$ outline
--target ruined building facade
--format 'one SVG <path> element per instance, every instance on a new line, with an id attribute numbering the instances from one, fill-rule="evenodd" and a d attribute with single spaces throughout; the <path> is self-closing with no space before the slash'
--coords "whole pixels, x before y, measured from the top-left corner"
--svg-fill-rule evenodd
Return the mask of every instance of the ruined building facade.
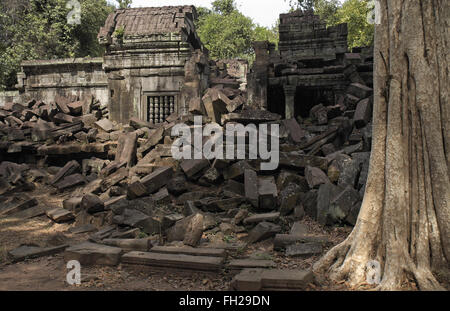
<path id="1" fill-rule="evenodd" d="M 297 11 L 292 13 L 280 15 L 279 35 L 280 35 L 278 50 L 275 45 L 268 42 L 254 42 L 254 48 L 256 55 L 256 60 L 250 75 L 249 90 L 249 103 L 255 107 L 265 109 L 279 114 L 288 119 L 294 117 L 307 118 L 312 107 L 319 104 L 330 106 L 343 103 L 346 99 L 346 90 L 351 83 L 358 82 L 372 87 L 373 81 L 372 75 L 373 59 L 370 49 L 357 51 L 362 53 L 349 53 L 347 41 L 347 23 L 327 28 L 326 23 L 310 12 Z"/>
<path id="2" fill-rule="evenodd" d="M 311 108 L 319 104 L 329 107 L 345 107 L 351 111 L 360 99 L 346 92 L 353 82 L 371 88 L 373 84 L 373 57 L 371 49 L 359 49 L 349 52 L 347 42 L 347 24 L 327 27 L 325 22 L 310 12 L 298 11 L 280 15 L 280 38 L 278 48 L 268 42 L 254 42 L 256 59 L 247 77 L 248 64 L 237 61 L 211 61 L 196 32 L 194 22 L 197 17 L 195 6 L 178 6 L 176 7 L 142 8 L 117 10 L 110 15 L 98 34 L 99 42 L 106 48 L 104 58 L 68 59 L 44 61 L 27 61 L 22 64 L 22 71 L 18 76 L 18 87 L 26 101 L 33 98 L 49 103 L 54 101 L 57 96 L 76 96 L 81 99 L 91 95 L 99 100 L 103 108 L 109 110 L 109 119 L 126 124 L 132 117 L 153 123 L 161 123 L 171 114 L 185 115 L 193 111 L 204 111 L 201 101 L 208 87 L 236 88 L 247 89 L 247 97 L 238 98 L 248 106 L 276 113 L 287 119 L 294 117 L 308 118 Z"/>
<path id="3" fill-rule="evenodd" d="M 191 93 L 201 93 L 208 85 L 208 63 L 204 53 L 204 49 L 196 33 L 194 24 L 197 14 L 194 6 L 178 6 L 176 7 L 142 8 L 117 10 L 108 17 L 98 36 L 100 44 L 104 45 L 106 51 L 103 58 L 68 59 L 44 61 L 27 61 L 22 64 L 22 71 L 18 76 L 18 87 L 25 97 L 34 98 L 48 102 L 53 102 L 57 96 L 75 95 L 81 98 L 90 95 L 96 96 L 103 106 L 109 108 L 109 116 L 111 120 L 126 123 L 132 116 L 153 123 L 161 123 L 172 113 L 186 114 L 188 110 L 188 101 Z M 200 69 L 198 64 L 205 64 Z"/>

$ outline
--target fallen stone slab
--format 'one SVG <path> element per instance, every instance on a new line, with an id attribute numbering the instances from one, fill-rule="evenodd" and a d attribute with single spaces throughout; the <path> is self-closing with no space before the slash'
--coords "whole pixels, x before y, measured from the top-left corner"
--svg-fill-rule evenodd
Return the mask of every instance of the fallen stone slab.
<path id="1" fill-rule="evenodd" d="M 280 215 L 280 213 L 278 212 L 272 212 L 274 213 L 255 214 L 248 217 L 244 219 L 243 223 L 246 225 L 253 224 L 257 224 L 263 222 L 273 222 L 279 219 Z"/>
<path id="2" fill-rule="evenodd" d="M 21 219 L 25 220 L 40 216 L 45 215 L 45 209 L 41 206 L 35 206 L 25 210 L 15 213 L 9 216 L 10 218 Z"/>
<path id="3" fill-rule="evenodd" d="M 373 89 L 359 83 L 353 83 L 348 87 L 347 92 L 348 93 L 360 99 L 363 99 L 369 97 L 373 91 Z"/>
<path id="4" fill-rule="evenodd" d="M 306 224 L 299 222 L 295 222 L 292 227 L 290 231 L 290 234 L 293 235 L 307 235 L 309 230 L 308 231 L 308 226 L 307 228 Z"/>
<path id="5" fill-rule="evenodd" d="M 325 236 L 306 236 L 296 235 L 282 234 L 278 234 L 275 236 L 274 243 L 274 249 L 281 250 L 291 245 L 297 244 L 308 243 L 319 243 L 325 245 L 329 244 L 330 243 L 327 237 Z"/>
<path id="6" fill-rule="evenodd" d="M 81 208 L 81 204 L 83 197 L 72 197 L 63 201 L 63 208 L 70 211 L 75 211 Z"/>
<path id="7" fill-rule="evenodd" d="M 242 272 L 235 276 L 232 282 L 232 289 L 239 291 L 255 291 L 286 290 L 305 290 L 310 283 L 314 282 L 314 274 L 309 270 L 286 270 L 264 269 L 244 269 Z"/>
<path id="8" fill-rule="evenodd" d="M 127 197 L 132 200 L 135 199 L 142 197 L 147 196 L 149 193 L 146 187 L 138 180 L 128 185 L 127 193 Z"/>
<path id="9" fill-rule="evenodd" d="M 49 256 L 54 255 L 63 251 L 69 246 L 67 245 L 63 245 L 54 247 L 42 248 L 42 247 L 22 245 L 22 246 L 8 252 L 9 256 L 13 262 L 18 262 L 23 261 L 27 259 L 32 259 Z"/>
<path id="10" fill-rule="evenodd" d="M 92 194 L 87 194 L 82 197 L 81 204 L 81 209 L 84 210 L 89 213 L 92 214 L 104 211 L 105 209 L 105 205 L 103 201 L 96 195 Z"/>
<path id="11" fill-rule="evenodd" d="M 258 178 L 258 194 L 259 208 L 266 210 L 274 210 L 277 206 L 278 190 L 275 181 L 275 179 L 272 175 L 267 177 L 262 177 Z"/>
<path id="12" fill-rule="evenodd" d="M 288 132 L 290 137 L 294 143 L 300 143 L 302 140 L 306 135 L 306 131 L 301 128 L 297 121 L 293 118 L 294 119 L 284 120 L 283 123 L 286 128 Z"/>
<path id="13" fill-rule="evenodd" d="M 316 167 L 307 166 L 305 170 L 305 177 L 310 189 L 314 189 L 319 187 L 320 185 L 330 183 L 329 179 L 326 173 L 320 169 Z"/>
<path id="14" fill-rule="evenodd" d="M 304 169 L 308 166 L 316 167 L 326 171 L 328 167 L 328 160 L 325 158 L 313 156 L 303 155 L 295 153 L 280 152 L 280 165 L 283 166 L 292 168 L 297 169 Z"/>
<path id="15" fill-rule="evenodd" d="M 123 252 L 121 248 L 92 243 L 88 242 L 84 242 L 84 243 L 77 245 L 71 247 L 66 249 L 64 254 L 64 258 L 66 262 L 73 260 L 79 261 L 81 265 L 89 266 L 94 265 L 104 265 L 115 266 L 119 264 L 121 256 Z"/>
<path id="16" fill-rule="evenodd" d="M 126 162 L 129 168 L 136 164 L 137 140 L 137 134 L 134 132 L 128 133 L 120 135 L 118 141 L 118 145 L 117 147 L 115 161 L 120 162 Z"/>
<path id="17" fill-rule="evenodd" d="M 192 178 L 195 175 L 200 172 L 204 169 L 209 166 L 209 161 L 205 159 L 201 160 L 203 159 L 198 160 L 192 159 L 194 160 L 184 160 L 180 165 L 181 168 L 188 178 Z"/>
<path id="18" fill-rule="evenodd" d="M 95 232 L 98 230 L 94 225 L 90 224 L 88 224 L 84 225 L 75 227 L 69 229 L 69 232 L 73 234 L 81 234 L 86 233 Z"/>
<path id="19" fill-rule="evenodd" d="M 52 185 L 57 183 L 63 179 L 65 177 L 73 174 L 79 172 L 81 167 L 80 166 L 78 162 L 74 160 L 69 162 L 62 168 L 58 171 L 58 172 L 53 178 L 50 183 Z"/>
<path id="20" fill-rule="evenodd" d="M 173 175 L 173 171 L 172 167 L 161 167 L 151 174 L 141 179 L 141 183 L 147 188 L 147 190 L 150 194 L 154 193 L 163 187 L 167 185 L 167 184 L 171 179 Z"/>
<path id="21" fill-rule="evenodd" d="M 261 222 L 249 232 L 248 238 L 248 242 L 250 243 L 254 243 L 271 238 L 281 231 L 281 227 L 277 225 L 271 223 L 265 222 Z"/>
<path id="22" fill-rule="evenodd" d="M 38 201 L 34 198 L 27 198 L 25 201 L 18 204 L 14 206 L 1 211 L 0 212 L 0 216 L 6 216 L 20 212 L 28 209 L 34 206 L 38 205 Z"/>
<path id="23" fill-rule="evenodd" d="M 106 178 L 101 182 L 101 190 L 106 191 L 112 187 L 118 184 L 127 178 L 128 178 L 129 174 L 129 169 L 125 167 L 122 167 Z"/>
<path id="24" fill-rule="evenodd" d="M 93 242 L 97 242 L 102 240 L 111 236 L 116 229 L 116 226 L 115 226 L 109 225 L 111 226 L 106 226 L 99 229 L 98 232 L 97 232 L 90 236 L 89 240 Z"/>
<path id="25" fill-rule="evenodd" d="M 310 257 L 312 256 L 321 254 L 323 252 L 323 248 L 322 244 L 318 243 L 303 243 L 301 244 L 297 244 L 291 245 L 286 248 L 286 256 L 293 257 Z"/>
<path id="26" fill-rule="evenodd" d="M 180 247 L 160 246 L 154 246 L 149 252 L 168 254 L 180 254 L 194 256 L 219 257 L 226 257 L 227 253 L 225 249 L 207 248 Z"/>
<path id="27" fill-rule="evenodd" d="M 193 256 L 181 254 L 166 254 L 151 252 L 138 252 L 134 251 L 126 254 L 122 256 L 122 263 L 127 264 L 133 264 L 142 265 L 165 268 L 183 269 L 187 270 L 206 271 L 213 271 L 217 272 L 221 270 L 223 265 L 224 259 L 223 257 Z"/>
<path id="28" fill-rule="evenodd" d="M 64 178 L 63 180 L 58 183 L 54 185 L 59 191 L 63 191 L 67 189 L 82 185 L 86 183 L 86 179 L 83 175 L 79 174 L 74 174 Z"/>
<path id="29" fill-rule="evenodd" d="M 280 214 L 284 216 L 288 215 L 298 206 L 300 195 L 301 197 L 301 188 L 298 184 L 291 183 L 281 191 L 278 197 L 278 204 L 280 207 Z"/>
<path id="30" fill-rule="evenodd" d="M 101 243 L 106 245 L 120 248 L 125 251 L 142 251 L 146 252 L 150 250 L 153 246 L 152 241 L 151 239 L 104 239 Z"/>
<path id="31" fill-rule="evenodd" d="M 372 110 L 371 103 L 369 98 L 368 98 L 361 100 L 357 105 L 357 107 L 353 118 L 356 128 L 360 129 L 364 127 L 369 123 L 371 122 L 372 118 Z"/>
<path id="32" fill-rule="evenodd" d="M 245 170 L 250 169 L 252 169 L 251 165 L 246 161 L 239 161 L 231 166 L 223 172 L 224 177 L 226 180 L 240 178 L 244 176 Z"/>
<path id="33" fill-rule="evenodd" d="M 95 122 L 94 125 L 97 128 L 104 131 L 105 132 L 109 133 L 113 131 L 114 129 L 114 124 L 108 119 L 102 119 L 102 120 Z"/>
<path id="34" fill-rule="evenodd" d="M 259 203 L 258 182 L 258 178 L 257 174 L 254 170 L 250 169 L 245 169 L 244 174 L 245 198 L 255 207 L 257 208 L 259 207 Z"/>
<path id="35" fill-rule="evenodd" d="M 62 208 L 56 208 L 54 209 L 48 210 L 46 213 L 47 216 L 55 222 L 57 223 L 61 223 L 68 222 L 75 219 L 75 215 L 70 211 L 66 210 Z"/>
<path id="36" fill-rule="evenodd" d="M 257 268 L 268 269 L 273 268 L 277 265 L 271 260 L 266 260 L 244 259 L 235 259 L 230 262 L 227 266 L 227 268 L 233 271 L 237 271 L 248 268 Z"/>

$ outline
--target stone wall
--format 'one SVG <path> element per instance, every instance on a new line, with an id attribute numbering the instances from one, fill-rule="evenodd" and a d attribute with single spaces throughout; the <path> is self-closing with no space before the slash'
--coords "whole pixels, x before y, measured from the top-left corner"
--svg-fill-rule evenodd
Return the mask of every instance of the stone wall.
<path id="1" fill-rule="evenodd" d="M 0 107 L 6 106 L 5 105 L 6 103 L 11 102 L 19 102 L 20 100 L 20 95 L 18 91 L 7 91 L 5 92 L 0 92 Z"/>
<path id="2" fill-rule="evenodd" d="M 81 99 L 86 97 L 92 95 L 99 100 L 102 106 L 108 106 L 109 97 L 107 77 L 102 68 L 103 62 L 102 58 L 86 58 L 82 59 L 69 59 L 47 60 L 26 61 L 22 63 L 22 70 L 18 75 L 18 86 L 21 96 L 20 100 L 24 102 L 34 99 L 43 101 L 47 103 L 54 102 L 56 97 L 61 96 L 66 97 L 74 95 Z"/>

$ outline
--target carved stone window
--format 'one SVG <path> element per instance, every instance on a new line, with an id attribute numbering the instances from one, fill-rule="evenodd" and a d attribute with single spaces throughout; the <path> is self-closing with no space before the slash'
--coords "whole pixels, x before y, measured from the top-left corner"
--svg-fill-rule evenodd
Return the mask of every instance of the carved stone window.
<path id="1" fill-rule="evenodd" d="M 156 124 L 164 122 L 168 116 L 175 112 L 176 106 L 176 95 L 151 95 L 147 97 L 147 121 L 153 124 Z"/>

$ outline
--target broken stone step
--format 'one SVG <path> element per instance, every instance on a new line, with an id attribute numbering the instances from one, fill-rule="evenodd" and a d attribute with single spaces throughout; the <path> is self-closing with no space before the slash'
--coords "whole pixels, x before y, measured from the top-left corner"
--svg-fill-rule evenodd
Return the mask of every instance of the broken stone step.
<path id="1" fill-rule="evenodd" d="M 120 248 L 125 251 L 142 251 L 146 252 L 150 250 L 152 247 L 152 240 L 148 239 L 104 239 L 101 243 L 106 245 Z"/>
<path id="2" fill-rule="evenodd" d="M 323 252 L 323 247 L 321 243 L 303 243 L 301 244 L 297 244 L 291 245 L 286 248 L 286 256 L 293 257 L 309 257 L 320 254 Z"/>
<path id="3" fill-rule="evenodd" d="M 274 249 L 284 249 L 289 246 L 291 245 L 305 243 L 319 243 L 325 245 L 326 245 L 330 242 L 326 236 L 308 236 L 294 235 L 282 234 L 278 234 L 275 236 L 274 243 Z"/>
<path id="4" fill-rule="evenodd" d="M 77 245 L 71 247 L 66 249 L 64 254 L 64 258 L 66 262 L 73 260 L 79 261 L 82 266 L 101 265 L 115 266 L 119 264 L 121 256 L 123 252 L 121 248 L 114 247 L 98 244 L 88 242 L 84 242 L 84 243 Z"/>
<path id="5" fill-rule="evenodd" d="M 194 256 L 179 254 L 165 254 L 150 252 L 132 252 L 125 254 L 122 258 L 122 263 L 129 264 L 145 265 L 149 266 L 182 269 L 204 271 L 219 271 L 222 267 L 224 258 L 220 257 Z"/>
<path id="6" fill-rule="evenodd" d="M 47 211 L 46 214 L 48 217 L 57 223 L 61 223 L 68 222 L 74 219 L 75 219 L 75 215 L 71 212 L 62 208 L 56 208 Z"/>
<path id="7" fill-rule="evenodd" d="M 63 251 L 69 246 L 67 245 L 63 245 L 55 247 L 42 248 L 42 247 L 22 245 L 22 246 L 8 252 L 9 256 L 13 262 L 19 262 L 28 259 L 33 259 L 48 256 L 54 255 Z"/>
<path id="8" fill-rule="evenodd" d="M 173 254 L 180 254 L 194 256 L 220 257 L 226 257 L 227 253 L 225 249 L 205 248 L 178 247 L 160 246 L 155 246 L 149 251 L 154 253 Z"/>
<path id="9" fill-rule="evenodd" d="M 314 276 L 312 272 L 308 270 L 279 270 L 257 269 L 245 269 L 235 276 L 232 282 L 232 289 L 239 291 L 249 291 L 272 290 L 305 290 L 309 284 L 314 281 Z"/>
<path id="10" fill-rule="evenodd" d="M 266 260 L 244 259 L 235 259 L 230 262 L 227 266 L 231 271 L 236 272 L 248 268 L 253 268 L 268 269 L 273 268 L 277 265 L 271 260 Z"/>

